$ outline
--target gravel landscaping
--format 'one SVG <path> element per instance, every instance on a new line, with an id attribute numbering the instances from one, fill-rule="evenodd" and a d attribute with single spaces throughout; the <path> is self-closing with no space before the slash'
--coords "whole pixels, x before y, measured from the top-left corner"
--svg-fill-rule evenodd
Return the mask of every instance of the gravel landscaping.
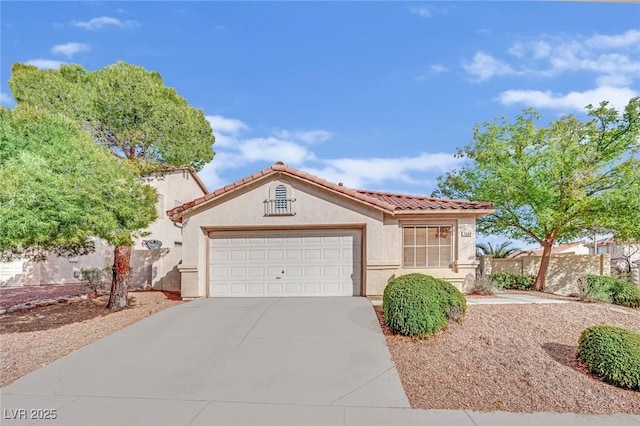
<path id="1" fill-rule="evenodd" d="M 0 387 L 6 386 L 21 377 L 73 351 L 81 348 L 124 327 L 140 320 L 154 313 L 182 302 L 171 294 L 157 291 L 129 292 L 130 307 L 117 312 L 112 312 L 105 309 L 108 296 L 93 299 L 77 300 L 11 312 L 0 315 Z"/>
<path id="2" fill-rule="evenodd" d="M 462 325 L 451 323 L 447 330 L 434 337 L 420 341 L 390 334 L 383 324 L 380 306 L 376 308 L 392 356 L 412 407 L 427 409 L 461 409 L 483 411 L 538 412 L 543 411 L 594 414 L 628 413 L 640 414 L 640 392 L 621 389 L 603 382 L 587 374 L 575 359 L 578 340 L 581 332 L 590 325 L 599 324 L 617 325 L 640 331 L 640 311 L 613 305 L 575 302 L 563 304 L 476 305 L 468 306 L 467 315 Z"/>

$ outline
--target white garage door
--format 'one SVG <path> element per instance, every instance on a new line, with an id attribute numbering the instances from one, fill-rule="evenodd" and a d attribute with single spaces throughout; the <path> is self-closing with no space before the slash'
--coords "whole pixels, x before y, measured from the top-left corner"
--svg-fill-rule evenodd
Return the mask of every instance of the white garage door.
<path id="1" fill-rule="evenodd" d="M 303 231 L 265 231 L 215 232 L 210 234 L 210 296 L 254 297 L 317 296 L 351 296 L 360 294 L 361 272 L 361 232 L 357 230 L 308 230 Z"/>

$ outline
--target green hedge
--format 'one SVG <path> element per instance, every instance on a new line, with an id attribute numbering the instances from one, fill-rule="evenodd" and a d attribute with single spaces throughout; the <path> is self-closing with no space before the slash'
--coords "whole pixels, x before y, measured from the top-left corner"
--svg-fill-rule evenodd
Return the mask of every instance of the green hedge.
<path id="1" fill-rule="evenodd" d="M 426 337 L 446 328 L 448 320 L 461 321 L 466 312 L 466 299 L 458 289 L 448 282 L 423 274 L 414 273 L 398 277 L 390 282 L 385 288 L 383 296 L 383 307 L 385 323 L 392 332 L 418 338 Z"/>
<path id="2" fill-rule="evenodd" d="M 579 340 L 577 358 L 593 373 L 600 376 L 606 381 L 617 386 L 640 391 L 640 333 L 623 328 L 604 325 L 591 326 L 583 331 Z"/>
<path id="3" fill-rule="evenodd" d="M 583 281 L 583 289 L 585 298 L 592 300 L 601 301 L 607 303 L 611 303 L 634 308 L 640 308 L 640 289 L 631 283 L 622 280 L 607 276 L 591 275 L 587 275 Z"/>
<path id="4" fill-rule="evenodd" d="M 499 272 L 491 275 L 491 280 L 497 288 L 502 289 L 525 290 L 533 290 L 534 286 L 535 276 L 530 275 L 526 275 L 516 274 L 505 272 Z"/>

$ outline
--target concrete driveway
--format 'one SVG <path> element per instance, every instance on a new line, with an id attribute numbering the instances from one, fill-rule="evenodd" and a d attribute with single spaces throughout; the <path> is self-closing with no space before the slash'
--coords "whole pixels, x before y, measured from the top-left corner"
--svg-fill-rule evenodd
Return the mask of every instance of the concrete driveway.
<path id="1" fill-rule="evenodd" d="M 2 389 L 2 424 L 34 424 L 36 419 L 55 412 L 56 420 L 42 420 L 36 424 L 92 425 L 176 425 L 345 424 L 349 415 L 357 424 L 358 411 L 370 407 L 408 408 L 409 405 L 371 305 L 367 298 L 336 298 L 202 299 L 165 310 L 56 361 Z M 367 422 L 367 414 L 361 420 Z"/>

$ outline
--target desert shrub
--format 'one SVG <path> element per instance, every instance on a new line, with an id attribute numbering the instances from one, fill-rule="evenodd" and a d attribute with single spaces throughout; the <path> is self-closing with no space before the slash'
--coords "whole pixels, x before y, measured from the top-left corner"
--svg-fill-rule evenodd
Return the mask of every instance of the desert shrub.
<path id="1" fill-rule="evenodd" d="M 515 274 L 507 272 L 499 272 L 491 275 L 491 280 L 495 287 L 500 289 L 525 290 L 533 290 L 535 278 L 533 275 L 527 275 Z"/>
<path id="2" fill-rule="evenodd" d="M 587 369 L 606 381 L 617 386 L 640 391 L 640 334 L 628 329 L 605 325 L 597 325 L 585 329 L 579 338 L 577 357 Z"/>
<path id="3" fill-rule="evenodd" d="M 582 291 L 586 299 L 616 304 L 629 307 L 636 308 L 640 308 L 640 289 L 633 284 L 622 280 L 607 276 L 593 275 L 587 275 L 582 281 Z"/>
<path id="4" fill-rule="evenodd" d="M 475 278 L 474 284 L 469 293 L 476 295 L 493 295 L 495 290 L 493 282 L 491 281 L 491 277 L 486 275 L 482 275 Z"/>
<path id="5" fill-rule="evenodd" d="M 111 267 L 101 268 L 95 268 L 84 268 L 80 269 L 80 279 L 84 284 L 87 290 L 91 291 L 96 295 L 105 288 L 108 277 L 108 272 L 111 272 Z"/>
<path id="6" fill-rule="evenodd" d="M 392 332 L 418 338 L 426 337 L 446 328 L 448 320 L 461 321 L 466 312 L 466 300 L 460 291 L 450 283 L 427 275 L 415 273 L 398 277 L 390 282 L 384 290 L 383 299 L 383 309 L 385 323 Z"/>

